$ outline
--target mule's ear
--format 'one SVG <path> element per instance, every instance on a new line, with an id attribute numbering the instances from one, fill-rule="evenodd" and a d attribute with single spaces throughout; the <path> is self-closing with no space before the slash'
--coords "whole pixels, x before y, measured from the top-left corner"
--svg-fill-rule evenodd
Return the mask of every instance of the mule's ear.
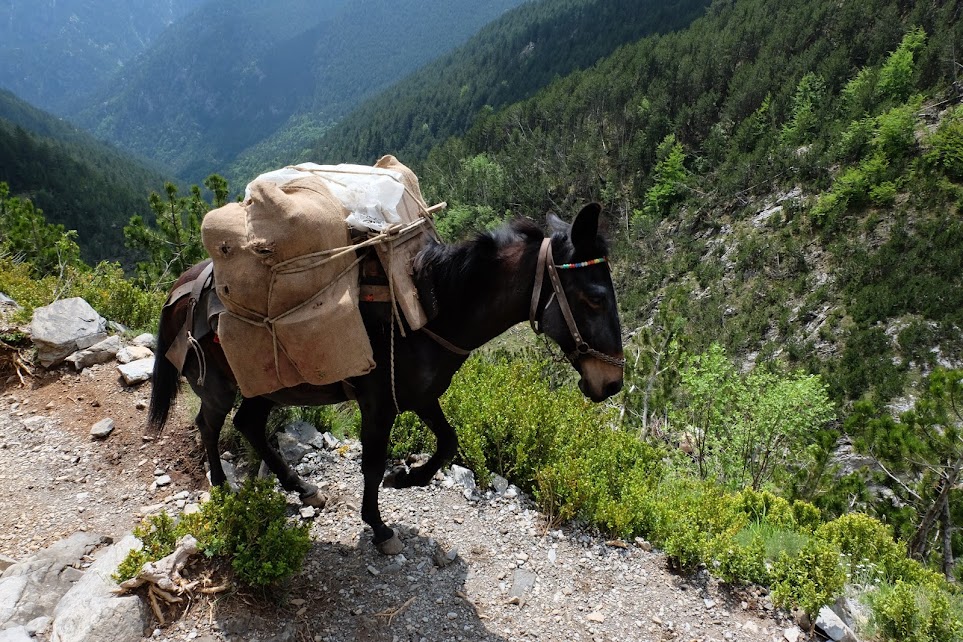
<path id="1" fill-rule="evenodd" d="M 592 247 L 596 242 L 598 233 L 599 219 L 601 211 L 601 206 L 597 203 L 591 203 L 584 206 L 576 216 L 572 224 L 571 235 L 572 244 L 577 247 L 581 245 Z"/>
<path id="2" fill-rule="evenodd" d="M 553 213 L 549 212 L 546 219 L 548 227 L 550 233 L 569 233 L 570 225 Z"/>

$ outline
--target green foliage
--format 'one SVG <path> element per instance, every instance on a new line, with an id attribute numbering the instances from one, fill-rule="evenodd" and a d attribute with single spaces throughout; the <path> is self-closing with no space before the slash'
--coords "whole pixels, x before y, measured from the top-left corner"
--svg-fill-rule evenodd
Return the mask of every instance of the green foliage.
<path id="1" fill-rule="evenodd" d="M 814 615 L 823 606 L 830 603 L 840 594 L 847 578 L 840 563 L 840 553 L 838 548 L 825 541 L 815 538 L 809 540 L 795 557 L 783 552 L 773 566 L 772 573 L 773 581 L 771 586 L 773 603 L 779 606 L 787 606 L 797 605 L 810 615 Z"/>
<path id="2" fill-rule="evenodd" d="M 958 642 L 963 639 L 963 601 L 959 596 L 929 585 L 915 585 L 898 580 L 892 584 L 885 584 L 869 596 L 872 612 L 872 622 L 878 633 L 886 639 L 910 642 Z"/>
<path id="3" fill-rule="evenodd" d="M 643 211 L 648 215 L 660 218 L 668 215 L 672 207 L 683 199 L 687 193 L 686 185 L 689 175 L 684 165 L 685 159 L 685 154 L 681 145 L 673 134 L 668 134 L 659 145 L 656 152 L 657 161 L 653 170 L 652 186 L 645 193 Z"/>
<path id="4" fill-rule="evenodd" d="M 913 584 L 932 583 L 940 584 L 940 575 L 926 569 L 916 561 L 907 558 L 905 546 L 894 541 L 891 529 L 872 517 L 859 513 L 849 513 L 819 527 L 816 536 L 838 547 L 847 566 L 847 575 L 852 583 L 873 584 L 880 581 L 906 581 Z"/>
<path id="5" fill-rule="evenodd" d="M 169 182 L 165 184 L 166 199 L 155 193 L 150 193 L 149 202 L 154 215 L 153 227 L 140 216 L 134 216 L 123 230 L 128 246 L 137 250 L 148 257 L 147 261 L 139 262 L 136 267 L 137 276 L 142 286 L 167 292 L 177 278 L 190 267 L 208 256 L 201 240 L 200 228 L 203 217 L 211 209 L 223 206 L 227 201 L 228 189 L 226 181 L 214 173 L 204 181 L 204 185 L 213 195 L 213 201 L 209 203 L 202 197 L 200 189 L 197 185 L 192 186 L 189 197 L 178 197 L 176 186 Z"/>
<path id="6" fill-rule="evenodd" d="M 800 81 L 792 101 L 792 113 L 790 121 L 783 127 L 781 135 L 783 143 L 791 145 L 799 145 L 809 141 L 811 136 L 815 133 L 823 119 L 823 110 L 826 97 L 826 89 L 824 80 L 814 73 L 810 71 Z"/>
<path id="7" fill-rule="evenodd" d="M 10 194 L 30 201 L 39 213 L 43 212 L 47 223 L 76 234 L 72 239 L 86 262 L 93 263 L 103 260 L 130 262 L 136 257 L 124 249 L 121 226 L 134 213 L 147 211 L 146 193 L 162 183 L 160 175 L 139 162 L 104 144 L 55 116 L 41 112 L 24 103 L 8 92 L 0 90 L 0 181 L 10 185 Z M 33 247 L 32 253 L 54 253 L 55 237 Z"/>
<path id="8" fill-rule="evenodd" d="M 941 169 L 950 179 L 959 182 L 963 182 L 963 109 L 957 106 L 943 119 L 939 127 L 927 140 L 930 149 L 926 153 L 924 158 L 928 167 Z"/>
<path id="9" fill-rule="evenodd" d="M 502 223 L 503 219 L 491 207 L 484 205 L 452 205 L 436 218 L 436 227 L 442 239 L 452 242 L 464 240 L 477 233 L 493 229 Z"/>
<path id="10" fill-rule="evenodd" d="M 502 130 L 499 125 L 484 122 L 493 111 L 526 99 L 559 78 L 589 67 L 624 44 L 631 43 L 648 34 L 671 32 L 688 24 L 705 10 L 707 0 L 687 0 L 668 6 L 649 0 L 640 4 L 637 0 L 556 0 L 552 2 L 524 3 L 478 31 L 463 47 L 451 55 L 440 57 L 346 116 L 315 144 L 309 157 L 329 160 L 372 159 L 389 150 L 406 162 L 419 164 L 431 154 L 434 158 L 428 173 L 441 184 L 454 174 L 455 165 L 442 160 L 437 147 L 453 136 L 464 136 L 473 125 L 479 145 L 476 152 L 459 156 L 459 160 L 487 151 L 489 140 L 505 133 L 518 138 L 519 150 L 527 147 L 525 138 L 542 136 L 544 132 L 525 126 Z M 555 163 L 565 163 L 572 146 L 570 142 L 541 156 L 527 173 L 541 173 Z M 511 208 L 507 203 L 486 203 L 499 212 Z M 566 102 L 587 100 L 589 96 L 568 96 Z M 643 101 L 637 100 L 624 104 L 639 105 Z"/>
<path id="11" fill-rule="evenodd" d="M 236 494 L 219 488 L 212 489 L 210 501 L 204 504 L 200 512 L 183 517 L 176 522 L 165 513 L 149 518 L 133 531 L 143 545 L 141 550 L 131 552 L 120 565 L 114 576 L 115 581 L 122 582 L 137 575 L 144 563 L 157 560 L 173 552 L 178 539 L 188 534 L 195 536 L 204 554 L 209 557 L 220 556 L 229 560 L 238 580 L 246 585 L 260 587 L 277 584 L 298 572 L 311 543 L 308 524 L 291 525 L 286 518 L 286 498 L 274 489 L 273 482 L 265 480 L 247 480 Z"/>
<path id="12" fill-rule="evenodd" d="M 808 436 L 832 418 L 834 411 L 820 377 L 799 372 L 789 375 L 780 375 L 757 368 L 745 376 L 739 374 L 721 346 L 714 343 L 706 353 L 690 356 L 681 373 L 680 401 L 674 413 L 675 423 L 690 431 L 695 444 L 695 457 L 701 478 L 715 477 L 731 488 L 739 488 L 748 485 L 756 490 L 772 479 L 777 469 L 784 470 L 790 462 L 802 467 L 807 458 Z"/>
<path id="13" fill-rule="evenodd" d="M 80 264 L 80 250 L 76 242 L 76 231 L 66 232 L 62 225 L 47 223 L 41 210 L 37 209 L 30 200 L 11 196 L 9 185 L 0 181 L 0 254 L 13 257 L 16 261 L 30 264 L 33 274 L 37 277 L 55 273 Z"/>
<path id="14" fill-rule="evenodd" d="M 914 55 L 922 48 L 926 41 L 926 33 L 920 28 L 916 28 L 905 35 L 897 49 L 890 54 L 880 69 L 877 90 L 879 96 L 896 102 L 900 102 L 908 99 L 914 87 L 913 76 L 916 70 L 914 62 Z"/>
<path id="15" fill-rule="evenodd" d="M 60 298 L 82 297 L 105 318 L 115 321 L 135 330 L 153 330 L 156 326 L 157 317 L 165 295 L 158 292 L 145 292 L 126 279 L 118 264 L 102 263 L 92 269 L 82 264 L 67 267 L 61 272 L 38 277 L 32 264 L 15 262 L 9 258 L 0 258 L 0 290 L 18 302 L 23 309 L 17 312 L 18 318 L 29 319 L 34 308 L 47 305 Z"/>

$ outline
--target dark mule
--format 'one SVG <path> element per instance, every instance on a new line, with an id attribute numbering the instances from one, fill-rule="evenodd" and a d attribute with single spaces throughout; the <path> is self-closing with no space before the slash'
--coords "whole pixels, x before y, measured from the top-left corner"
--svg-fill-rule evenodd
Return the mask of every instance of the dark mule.
<path id="1" fill-rule="evenodd" d="M 415 412 L 437 436 L 437 450 L 424 465 L 388 475 L 384 483 L 398 488 L 427 485 L 442 465 L 456 454 L 457 437 L 438 402 L 468 353 L 525 319 L 558 343 L 580 375 L 580 391 L 597 403 L 621 390 L 624 361 L 616 302 L 609 269 L 603 260 L 608 249 L 598 234 L 599 205 L 591 204 L 581 210 L 571 226 L 550 215 L 553 234 L 549 239 L 533 224 L 519 221 L 465 243 L 451 246 L 431 243 L 417 256 L 415 268 L 420 291 L 432 291 L 438 309 L 426 332 L 407 332 L 406 338 L 394 331 L 394 392 L 390 373 L 392 330 L 384 315 L 362 303 L 362 314 L 378 366 L 371 373 L 336 384 L 323 386 L 302 385 L 255 398 L 243 398 L 233 420 L 236 428 L 246 437 L 288 491 L 297 491 L 307 504 L 317 499 L 317 487 L 301 479 L 268 443 L 265 428 L 270 410 L 277 405 L 324 405 L 356 398 L 361 412 L 362 469 L 364 480 L 362 519 L 373 528 L 375 544 L 385 553 L 398 553 L 403 546 L 381 519 L 377 493 L 385 473 L 389 434 L 398 410 Z M 199 362 L 190 350 L 182 372 L 202 402 L 196 419 L 211 469 L 211 484 L 218 485 L 225 481 L 217 447 L 220 430 L 239 393 L 231 370 L 212 333 L 200 341 L 207 362 L 203 385 L 198 385 Z M 188 299 L 164 309 L 160 323 L 149 418 L 151 426 L 161 429 L 177 396 L 180 372 L 163 356 L 186 319 Z M 183 274 L 177 285 L 194 280 L 203 264 Z"/>

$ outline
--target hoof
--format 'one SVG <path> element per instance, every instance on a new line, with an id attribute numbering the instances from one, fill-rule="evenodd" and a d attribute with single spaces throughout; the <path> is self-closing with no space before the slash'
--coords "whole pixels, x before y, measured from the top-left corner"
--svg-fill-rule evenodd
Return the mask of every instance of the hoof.
<path id="1" fill-rule="evenodd" d="M 312 506 L 316 508 L 324 508 L 328 500 L 327 496 L 315 490 L 311 493 L 300 495 L 300 499 L 305 506 Z"/>
<path id="2" fill-rule="evenodd" d="M 393 533 L 392 537 L 382 542 L 375 544 L 380 553 L 387 555 L 396 555 L 401 553 L 405 546 L 396 533 Z"/>
<path id="3" fill-rule="evenodd" d="M 396 466 L 389 471 L 383 478 L 382 486 L 386 488 L 401 488 L 405 478 L 407 477 L 408 471 L 405 466 Z"/>

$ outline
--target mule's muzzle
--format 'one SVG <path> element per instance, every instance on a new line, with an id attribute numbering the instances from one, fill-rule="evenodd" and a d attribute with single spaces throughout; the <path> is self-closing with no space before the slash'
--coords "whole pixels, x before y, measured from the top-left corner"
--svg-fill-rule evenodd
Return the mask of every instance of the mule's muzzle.
<path id="1" fill-rule="evenodd" d="M 591 357 L 580 359 L 578 371 L 582 374 L 578 385 L 581 392 L 595 403 L 600 402 L 620 392 L 623 386 L 623 368 Z"/>

